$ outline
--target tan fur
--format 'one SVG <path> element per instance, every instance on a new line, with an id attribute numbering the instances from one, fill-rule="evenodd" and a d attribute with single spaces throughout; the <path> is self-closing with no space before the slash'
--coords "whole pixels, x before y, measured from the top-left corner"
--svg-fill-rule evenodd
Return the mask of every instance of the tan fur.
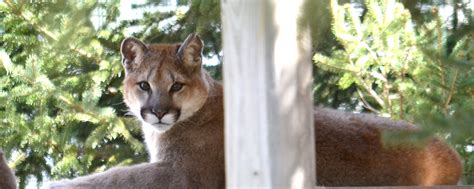
<path id="1" fill-rule="evenodd" d="M 2 150 L 0 150 L 0 189 L 15 189 L 16 187 L 16 182 L 15 177 L 12 171 L 8 166 Z"/>
<path id="2" fill-rule="evenodd" d="M 142 121 L 143 130 L 150 156 L 151 163 L 122 168 L 117 168 L 98 174 L 55 183 L 53 188 L 219 188 L 225 188 L 224 137 L 223 131 L 224 126 L 223 89 L 221 84 L 211 79 L 201 67 L 201 53 L 203 45 L 198 36 L 191 34 L 182 45 L 146 45 L 131 37 L 123 41 L 122 48 L 123 61 L 127 76 L 124 81 L 124 100 L 138 119 Z M 384 147 L 381 141 L 381 131 L 387 129 L 414 129 L 409 124 L 365 114 L 355 114 L 332 110 L 317 108 L 314 113 L 317 154 L 317 179 L 319 185 L 336 186 L 417 185 L 432 185 L 455 184 L 459 179 L 462 167 L 458 155 L 444 143 L 437 139 L 433 139 L 424 147 L 417 147 L 409 145 Z M 174 115 L 181 115 L 173 124 L 161 126 L 149 122 L 156 121 L 159 109 Z M 184 83 L 183 89 L 176 93 L 168 92 L 175 81 Z M 149 92 L 142 90 L 137 82 L 148 81 L 151 87 Z"/>

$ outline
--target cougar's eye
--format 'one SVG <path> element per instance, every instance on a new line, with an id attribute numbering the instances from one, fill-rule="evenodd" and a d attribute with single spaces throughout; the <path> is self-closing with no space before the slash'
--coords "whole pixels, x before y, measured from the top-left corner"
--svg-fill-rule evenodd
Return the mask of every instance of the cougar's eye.
<path id="1" fill-rule="evenodd" d="M 141 90 L 148 91 L 150 90 L 150 86 L 148 82 L 146 82 L 142 81 L 144 82 L 139 82 L 138 84 Z"/>
<path id="2" fill-rule="evenodd" d="M 184 84 L 179 83 L 175 83 L 171 86 L 170 91 L 172 92 L 176 92 L 182 89 L 183 85 Z"/>

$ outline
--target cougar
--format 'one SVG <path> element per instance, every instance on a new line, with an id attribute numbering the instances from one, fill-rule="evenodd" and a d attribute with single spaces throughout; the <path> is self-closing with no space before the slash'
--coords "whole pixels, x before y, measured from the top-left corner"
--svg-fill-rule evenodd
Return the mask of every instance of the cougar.
<path id="1" fill-rule="evenodd" d="M 123 84 L 124 100 L 134 115 L 141 121 L 144 138 L 150 157 L 150 162 L 134 166 L 114 168 L 104 172 L 69 180 L 58 181 L 52 184 L 50 188 L 225 188 L 223 88 L 222 84 L 212 79 L 202 67 L 202 55 L 203 43 L 198 35 L 192 33 L 181 44 L 146 44 L 134 38 L 127 38 L 121 44 L 122 62 L 126 74 Z M 388 130 L 411 130 L 415 127 L 406 122 L 396 121 L 367 114 L 357 114 L 321 108 L 315 108 L 314 113 L 314 123 L 316 142 L 316 159 L 317 185 L 342 186 L 443 185 L 456 184 L 461 176 L 462 166 L 458 154 L 444 142 L 437 138 L 431 138 L 425 146 L 405 144 L 384 147 L 381 132 Z"/>

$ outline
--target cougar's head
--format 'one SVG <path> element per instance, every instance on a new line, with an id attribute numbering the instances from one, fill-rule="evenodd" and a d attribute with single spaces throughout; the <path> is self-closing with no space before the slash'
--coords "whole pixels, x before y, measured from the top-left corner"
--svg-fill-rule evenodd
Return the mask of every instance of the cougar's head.
<path id="1" fill-rule="evenodd" d="M 124 100 L 134 115 L 142 121 L 143 125 L 150 126 L 158 131 L 163 132 L 171 128 L 177 122 L 187 119 L 202 107 L 206 100 L 209 92 L 209 84 L 201 67 L 202 61 L 202 53 L 203 43 L 197 34 L 190 34 L 182 44 L 162 44 L 148 45 L 134 38 L 126 38 L 121 44 L 122 62 L 126 73 L 124 83 Z"/>

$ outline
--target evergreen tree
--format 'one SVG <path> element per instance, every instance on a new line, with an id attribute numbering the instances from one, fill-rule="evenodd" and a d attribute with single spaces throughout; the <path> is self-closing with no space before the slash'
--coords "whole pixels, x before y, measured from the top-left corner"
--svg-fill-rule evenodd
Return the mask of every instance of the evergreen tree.
<path id="1" fill-rule="evenodd" d="M 90 0 L 75 4 L 71 1 L 45 2 L 33 4 L 14 3 L 7 1 L 0 5 L 0 33 L 0 81 L 0 118 L 2 122 L 0 132 L 1 139 L 0 146 L 8 152 L 20 183 L 20 188 L 24 188 L 29 176 L 34 176 L 40 183 L 45 175 L 55 178 L 73 177 L 103 170 L 121 164 L 125 165 L 146 160 L 143 146 L 139 140 L 140 136 L 139 129 L 130 118 L 121 117 L 126 113 L 119 88 L 122 74 L 119 55 L 117 51 L 123 36 L 120 32 L 112 32 L 106 29 L 95 30 L 90 20 L 91 12 L 98 7 L 104 7 L 108 17 L 113 18 L 117 15 L 118 2 L 99 3 Z M 106 43 L 110 43 L 113 48 L 108 48 Z"/>

